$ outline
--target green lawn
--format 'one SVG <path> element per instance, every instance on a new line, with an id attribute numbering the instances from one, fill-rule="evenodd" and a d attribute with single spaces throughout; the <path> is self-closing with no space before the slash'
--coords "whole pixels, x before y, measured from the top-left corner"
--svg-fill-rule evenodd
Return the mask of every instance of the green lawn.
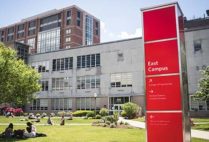
<path id="1" fill-rule="evenodd" d="M 27 117 L 16 117 L 12 118 L 12 117 L 7 118 L 2 116 L 0 116 L 0 123 L 11 123 L 9 122 L 18 123 L 22 123 L 24 124 L 28 121 L 21 121 L 21 118 L 22 120 L 26 118 Z M 66 118 L 66 124 L 79 123 L 79 124 L 82 123 L 82 124 L 85 123 L 91 123 L 96 120 L 92 119 L 88 119 L 80 118 L 73 118 L 73 120 L 67 120 Z M 60 124 L 60 119 L 62 118 L 58 117 L 53 117 L 51 118 L 54 124 Z M 38 122 L 34 122 L 34 124 L 47 124 L 47 117 L 43 118 L 42 118 L 40 122 L 36 123 Z M 29 119 L 31 120 L 27 120 L 29 121 L 33 121 L 33 119 Z"/>
<path id="2" fill-rule="evenodd" d="M 132 128 L 127 129 L 121 128 L 109 128 L 92 126 L 88 125 L 89 126 L 74 125 L 56 126 L 58 125 L 50 126 L 46 126 L 48 125 L 41 126 L 35 123 L 38 132 L 47 134 L 47 137 L 30 138 L 25 140 L 15 140 L 13 139 L 9 141 L 14 141 L 35 142 L 145 142 L 145 131 L 144 129 Z M 95 120 L 91 120 L 79 118 L 75 118 L 72 120 L 66 120 L 66 123 L 73 124 L 77 123 L 82 124 L 86 123 L 89 124 Z M 11 122 L 15 124 L 16 123 L 26 123 L 22 121 L 21 122 L 19 117 L 14 118 L 10 118 L 0 117 L 0 123 L 9 123 Z M 204 140 L 192 138 L 192 142 L 209 142 L 208 140 Z M 14 125 L 14 129 L 23 129 L 27 126 L 21 125 Z M 55 123 L 59 124 L 60 120 L 60 118 L 52 118 Z M 6 127 L 5 124 L 4 126 L 0 126 L 0 132 L 3 132 Z M 46 119 L 42 119 L 41 122 L 42 124 L 46 124 Z M 0 139 L 0 141 L 4 141 L 5 142 L 5 139 Z"/>
<path id="3" fill-rule="evenodd" d="M 203 130 L 205 131 L 209 131 L 209 118 L 192 118 L 192 120 L 194 124 L 195 125 L 191 127 L 194 129 Z"/>

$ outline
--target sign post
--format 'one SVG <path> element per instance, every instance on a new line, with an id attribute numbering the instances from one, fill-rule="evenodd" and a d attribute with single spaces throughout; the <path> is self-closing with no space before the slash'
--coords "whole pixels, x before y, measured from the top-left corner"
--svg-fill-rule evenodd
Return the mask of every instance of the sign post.
<path id="1" fill-rule="evenodd" d="M 142 9 L 143 39 L 144 43 L 145 67 L 146 98 L 146 118 L 147 138 L 147 142 L 190 142 L 190 123 L 188 113 L 188 89 L 186 65 L 186 55 L 184 43 L 184 37 L 183 14 L 178 4 L 179 3 L 171 3 L 163 5 Z"/>

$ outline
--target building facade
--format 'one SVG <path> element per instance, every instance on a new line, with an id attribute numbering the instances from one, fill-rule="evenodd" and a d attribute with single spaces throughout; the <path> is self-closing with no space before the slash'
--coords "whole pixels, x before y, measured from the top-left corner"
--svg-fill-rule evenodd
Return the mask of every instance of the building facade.
<path id="1" fill-rule="evenodd" d="M 37 94 L 37 99 L 27 107 L 28 111 L 48 111 L 73 110 L 71 111 L 80 110 L 92 110 L 104 107 L 108 108 L 111 111 L 121 111 L 121 105 L 127 102 L 131 101 L 136 103 L 143 107 L 144 107 L 143 62 L 143 57 L 142 42 L 141 38 L 119 41 L 118 41 L 83 47 L 61 50 L 47 53 L 35 54 L 29 56 L 29 64 L 42 74 L 40 82 L 42 86 L 42 91 Z"/>
<path id="2" fill-rule="evenodd" d="M 25 43 L 31 46 L 30 47 L 31 53 L 44 53 L 66 48 L 73 48 L 84 45 L 91 45 L 96 43 L 100 43 L 100 21 L 95 17 L 86 12 L 78 7 L 74 5 L 72 6 L 61 9 L 56 9 L 24 19 L 19 22 L 9 26 L 0 28 L 0 41 L 6 43 L 15 41 Z"/>

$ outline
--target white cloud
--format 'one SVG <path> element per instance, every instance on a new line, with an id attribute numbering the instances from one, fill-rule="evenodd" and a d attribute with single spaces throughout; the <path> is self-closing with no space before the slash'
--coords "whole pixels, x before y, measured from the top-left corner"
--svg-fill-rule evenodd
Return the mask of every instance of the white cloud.
<path id="1" fill-rule="evenodd" d="M 101 30 L 103 33 L 107 33 L 107 31 L 105 23 L 102 21 L 100 22 L 101 26 Z"/>
<path id="2" fill-rule="evenodd" d="M 135 33 L 121 32 L 118 36 L 119 38 L 124 39 L 131 38 L 138 37 L 142 36 L 142 29 L 141 28 L 137 28 L 135 31 Z"/>

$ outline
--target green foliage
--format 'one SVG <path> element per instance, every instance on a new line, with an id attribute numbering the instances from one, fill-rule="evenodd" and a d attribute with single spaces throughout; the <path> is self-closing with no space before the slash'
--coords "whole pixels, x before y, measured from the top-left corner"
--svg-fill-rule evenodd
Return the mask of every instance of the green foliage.
<path id="1" fill-rule="evenodd" d="M 37 81 L 41 78 L 38 72 L 27 65 L 21 59 L 17 59 L 17 56 L 16 51 L 10 48 L 5 47 L 5 45 L 1 43 L 0 44 L 0 99 L 0 103 L 8 103 L 12 104 L 16 106 L 22 106 L 24 105 L 33 99 L 33 94 L 38 91 L 40 90 L 40 85 Z"/>
<path id="2" fill-rule="evenodd" d="M 95 119 L 101 119 L 101 115 L 97 115 L 96 114 Z"/>
<path id="3" fill-rule="evenodd" d="M 123 103 L 122 109 L 123 107 L 123 110 L 126 114 L 126 118 L 127 116 L 130 120 L 131 119 L 137 116 L 137 115 L 139 111 L 139 106 L 136 104 L 129 102 L 124 104 Z"/>
<path id="4" fill-rule="evenodd" d="M 86 116 L 87 114 L 87 113 L 91 112 L 95 113 L 92 111 L 83 110 L 79 110 L 74 112 L 73 111 L 73 116 L 78 117 Z"/>
<path id="5" fill-rule="evenodd" d="M 92 111 L 91 111 L 87 113 L 86 116 L 87 118 L 92 117 L 92 119 L 95 115 L 96 114 Z"/>
<path id="6" fill-rule="evenodd" d="M 198 90 L 196 92 L 197 99 L 198 98 L 202 100 L 209 101 L 209 66 L 207 66 L 206 69 L 201 71 L 202 77 L 199 81 L 198 86 Z"/>
<path id="7" fill-rule="evenodd" d="M 61 116 L 65 116 L 66 112 L 65 111 L 61 111 L 56 114 L 61 117 Z"/>
<path id="8" fill-rule="evenodd" d="M 126 117 L 127 115 L 125 111 L 123 110 L 121 113 L 122 118 L 123 117 Z"/>
<path id="9" fill-rule="evenodd" d="M 102 116 L 107 116 L 108 114 L 108 109 L 104 108 L 101 108 L 99 114 Z"/>
<path id="10" fill-rule="evenodd" d="M 116 125 L 113 123 L 111 123 L 110 126 L 110 128 L 116 128 Z"/>
<path id="11" fill-rule="evenodd" d="M 36 113 L 36 117 L 40 117 L 40 113 Z"/>

